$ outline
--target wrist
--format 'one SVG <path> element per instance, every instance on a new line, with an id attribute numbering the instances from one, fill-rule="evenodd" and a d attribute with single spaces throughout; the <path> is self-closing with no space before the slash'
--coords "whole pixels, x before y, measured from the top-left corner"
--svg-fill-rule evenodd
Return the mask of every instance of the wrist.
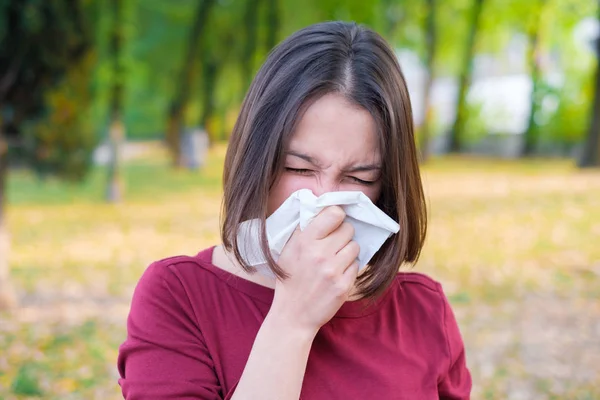
<path id="1" fill-rule="evenodd" d="M 313 327 L 303 326 L 296 320 L 287 316 L 283 313 L 278 312 L 272 308 L 267 315 L 263 323 L 263 327 L 278 333 L 278 334 L 296 341 L 312 343 L 318 331 L 318 327 Z"/>

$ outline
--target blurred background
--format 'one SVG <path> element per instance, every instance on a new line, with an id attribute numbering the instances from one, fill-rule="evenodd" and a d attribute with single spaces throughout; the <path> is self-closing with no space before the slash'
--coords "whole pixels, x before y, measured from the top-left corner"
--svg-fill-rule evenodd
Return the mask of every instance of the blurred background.
<path id="1" fill-rule="evenodd" d="M 272 47 L 292 32 L 309 24 L 334 19 L 358 21 L 380 32 L 395 49 L 410 88 L 430 215 L 429 237 L 416 269 L 442 282 L 461 326 L 474 379 L 473 399 L 600 399 L 600 151 L 599 4 L 591 0 L 173 0 L 0 0 L 0 399 L 119 399 L 115 356 L 125 336 L 125 323 L 133 288 L 149 262 L 176 254 L 193 254 L 218 241 L 222 165 L 227 141 L 249 83 Z"/>

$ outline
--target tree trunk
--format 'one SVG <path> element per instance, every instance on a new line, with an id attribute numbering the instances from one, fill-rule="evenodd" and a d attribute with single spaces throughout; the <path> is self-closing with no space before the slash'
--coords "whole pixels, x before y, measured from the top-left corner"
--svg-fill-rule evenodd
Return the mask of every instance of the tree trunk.
<path id="1" fill-rule="evenodd" d="M 210 122 L 214 115 L 215 107 L 216 84 L 218 69 L 216 61 L 207 55 L 204 60 L 203 73 L 204 86 L 203 97 L 203 109 L 200 124 L 208 134 L 209 142 L 209 147 L 214 144 L 216 133 L 211 131 Z"/>
<path id="2" fill-rule="evenodd" d="M 268 0 L 267 5 L 267 29 L 266 44 L 267 52 L 270 52 L 276 45 L 278 41 L 279 30 L 280 26 L 280 21 L 278 0 Z"/>
<path id="3" fill-rule="evenodd" d="M 121 152 L 125 137 L 125 130 L 119 115 L 113 116 L 109 130 L 109 150 L 110 158 L 108 168 L 108 176 L 106 192 L 106 201 L 110 203 L 117 203 L 122 201 L 124 193 L 124 184 L 122 174 Z"/>
<path id="4" fill-rule="evenodd" d="M 592 109 L 588 134 L 584 142 L 582 152 L 577 165 L 582 168 L 595 167 L 600 166 L 600 35 L 596 40 L 596 52 L 598 61 L 596 71 L 594 100 Z"/>
<path id="5" fill-rule="evenodd" d="M 535 22 L 528 35 L 529 41 L 529 46 L 527 58 L 530 70 L 532 85 L 532 90 L 530 100 L 530 111 L 527 128 L 523 136 L 523 141 L 519 152 L 521 157 L 531 156 L 534 152 L 537 145 L 538 137 L 538 130 L 535 121 L 535 115 L 539 109 L 540 99 L 539 89 L 541 76 L 541 70 L 539 61 L 540 33 L 540 27 L 542 11 L 544 4 L 544 0 L 539 0 L 540 6 L 535 17 Z"/>
<path id="6" fill-rule="evenodd" d="M 432 113 L 430 97 L 434 79 L 435 59 L 436 42 L 437 36 L 435 20 L 435 13 L 436 7 L 435 0 L 427 0 L 427 6 L 428 6 L 426 22 L 426 59 L 427 75 L 425 83 L 423 98 L 423 120 L 421 128 L 421 161 L 426 162 L 429 157 L 429 147 L 431 131 Z"/>
<path id="7" fill-rule="evenodd" d="M 241 68 L 242 70 L 242 81 L 246 90 L 248 89 L 251 83 L 254 69 L 253 61 L 257 46 L 258 22 L 258 14 L 259 0 L 247 0 L 245 14 L 244 18 L 246 38 L 246 44 L 243 51 Z"/>
<path id="8" fill-rule="evenodd" d="M 181 136 L 191 87 L 193 87 L 194 68 L 199 48 L 200 38 L 204 31 L 209 14 L 215 0 L 201 0 L 198 5 L 188 41 L 188 45 L 178 82 L 177 90 L 170 106 L 167 126 L 166 139 L 171 153 L 174 166 L 183 166 L 185 163 L 181 150 Z"/>
<path id="9" fill-rule="evenodd" d="M 8 170 L 8 144 L 3 132 L 3 122 L 0 114 L 0 310 L 12 308 L 16 305 L 16 296 L 10 279 L 8 259 L 9 243 L 9 237 L 5 221 L 5 211 L 6 185 Z M 2 108 L 0 105 L 0 112 L 1 114 Z"/>
<path id="10" fill-rule="evenodd" d="M 473 68 L 473 62 L 475 51 L 476 38 L 479 28 L 484 0 L 474 0 L 469 27 L 469 33 L 467 39 L 467 43 L 463 60 L 464 63 L 460 75 L 458 93 L 456 104 L 456 114 L 454 123 L 450 133 L 449 148 L 449 152 L 460 152 L 463 147 L 463 138 L 467 114 L 467 103 L 466 99 L 468 90 L 471 84 Z"/>
<path id="11" fill-rule="evenodd" d="M 596 76 L 594 100 L 588 133 L 583 145 L 582 152 L 578 164 L 580 168 L 592 167 L 596 167 L 600 166 L 600 61 L 599 63 L 599 67 L 597 67 Z"/>
<path id="12" fill-rule="evenodd" d="M 124 75 L 122 59 L 123 33 L 123 0 L 111 0 L 111 7 L 113 16 L 111 38 L 110 42 L 113 65 L 112 87 L 110 101 L 110 124 L 108 136 L 109 151 L 110 157 L 108 168 L 106 195 L 106 201 L 113 203 L 120 202 L 123 197 L 123 184 L 121 168 L 121 152 L 125 137 L 125 130 L 122 119 Z"/>

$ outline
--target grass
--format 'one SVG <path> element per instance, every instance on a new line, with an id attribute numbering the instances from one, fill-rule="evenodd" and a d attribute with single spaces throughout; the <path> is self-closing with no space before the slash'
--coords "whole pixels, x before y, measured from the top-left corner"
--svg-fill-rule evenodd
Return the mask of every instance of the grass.
<path id="1" fill-rule="evenodd" d="M 221 172 L 223 148 L 218 149 L 200 174 L 184 170 L 176 170 L 171 169 L 162 149 L 151 143 L 148 150 L 125 165 L 123 180 L 126 184 L 127 196 L 128 201 L 137 202 L 147 200 L 156 201 L 170 197 L 171 193 L 185 192 L 189 189 L 202 187 L 211 191 L 218 191 L 221 183 Z M 106 181 L 106 172 L 104 168 L 97 168 L 92 170 L 88 178 L 82 184 L 66 183 L 51 177 L 42 181 L 26 171 L 20 171 L 13 173 L 8 183 L 8 202 L 14 206 L 29 205 L 50 205 L 81 204 L 85 203 L 102 204 L 103 200 Z"/>
<path id="2" fill-rule="evenodd" d="M 416 269 L 427 273 L 441 281 L 456 310 L 465 340 L 475 382 L 474 399 L 539 398 L 600 398 L 600 349 L 583 339 L 567 341 L 585 332 L 593 332 L 600 292 L 600 171 L 577 171 L 569 162 L 557 160 L 509 161 L 458 157 L 433 160 L 423 171 L 430 212 L 429 237 Z M 83 185 L 71 185 L 51 180 L 41 183 L 24 171 L 10 175 L 8 221 L 12 243 L 10 258 L 13 279 L 23 306 L 16 312 L 0 314 L 0 399 L 16 399 L 32 397 L 52 399 L 120 399 L 115 366 L 117 350 L 125 335 L 124 323 L 131 292 L 144 269 L 151 261 L 176 254 L 191 254 L 217 242 L 221 193 L 220 182 L 224 148 L 212 149 L 206 166 L 201 172 L 173 171 L 159 148 L 127 164 L 124 175 L 127 191 L 127 202 L 115 206 L 102 203 L 104 171 L 97 168 Z M 555 364 L 573 363 L 573 371 L 590 364 L 591 379 L 538 372 Z M 554 354 L 552 346 L 566 346 L 564 351 L 578 359 L 544 358 L 534 351 L 539 343 L 541 354 Z M 546 342 L 544 336 L 554 330 L 564 334 Z"/>

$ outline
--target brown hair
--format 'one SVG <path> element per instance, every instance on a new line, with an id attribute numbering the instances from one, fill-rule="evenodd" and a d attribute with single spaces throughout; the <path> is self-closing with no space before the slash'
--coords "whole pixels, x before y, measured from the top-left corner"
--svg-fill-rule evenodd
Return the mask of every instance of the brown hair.
<path id="1" fill-rule="evenodd" d="M 267 201 L 270 189 L 283 169 L 283 155 L 295 127 L 307 105 L 327 93 L 339 93 L 355 104 L 367 110 L 376 121 L 382 158 L 382 191 L 376 205 L 400 224 L 400 232 L 388 239 L 371 260 L 366 270 L 358 279 L 359 294 L 363 297 L 374 297 L 382 293 L 393 280 L 402 263 L 417 261 L 426 236 L 427 216 L 414 136 L 410 99 L 405 80 L 393 51 L 380 35 L 354 23 L 328 22 L 312 25 L 293 34 L 273 49 L 255 77 L 244 100 L 240 114 L 234 127 L 225 159 L 222 240 L 225 248 L 232 253 L 247 272 L 254 270 L 244 262 L 238 248 L 237 238 L 239 223 L 256 217 L 262 221 L 261 236 L 261 248 L 273 272 L 282 279 L 287 275 L 272 259 L 269 251 L 264 222 L 267 216 Z"/>

